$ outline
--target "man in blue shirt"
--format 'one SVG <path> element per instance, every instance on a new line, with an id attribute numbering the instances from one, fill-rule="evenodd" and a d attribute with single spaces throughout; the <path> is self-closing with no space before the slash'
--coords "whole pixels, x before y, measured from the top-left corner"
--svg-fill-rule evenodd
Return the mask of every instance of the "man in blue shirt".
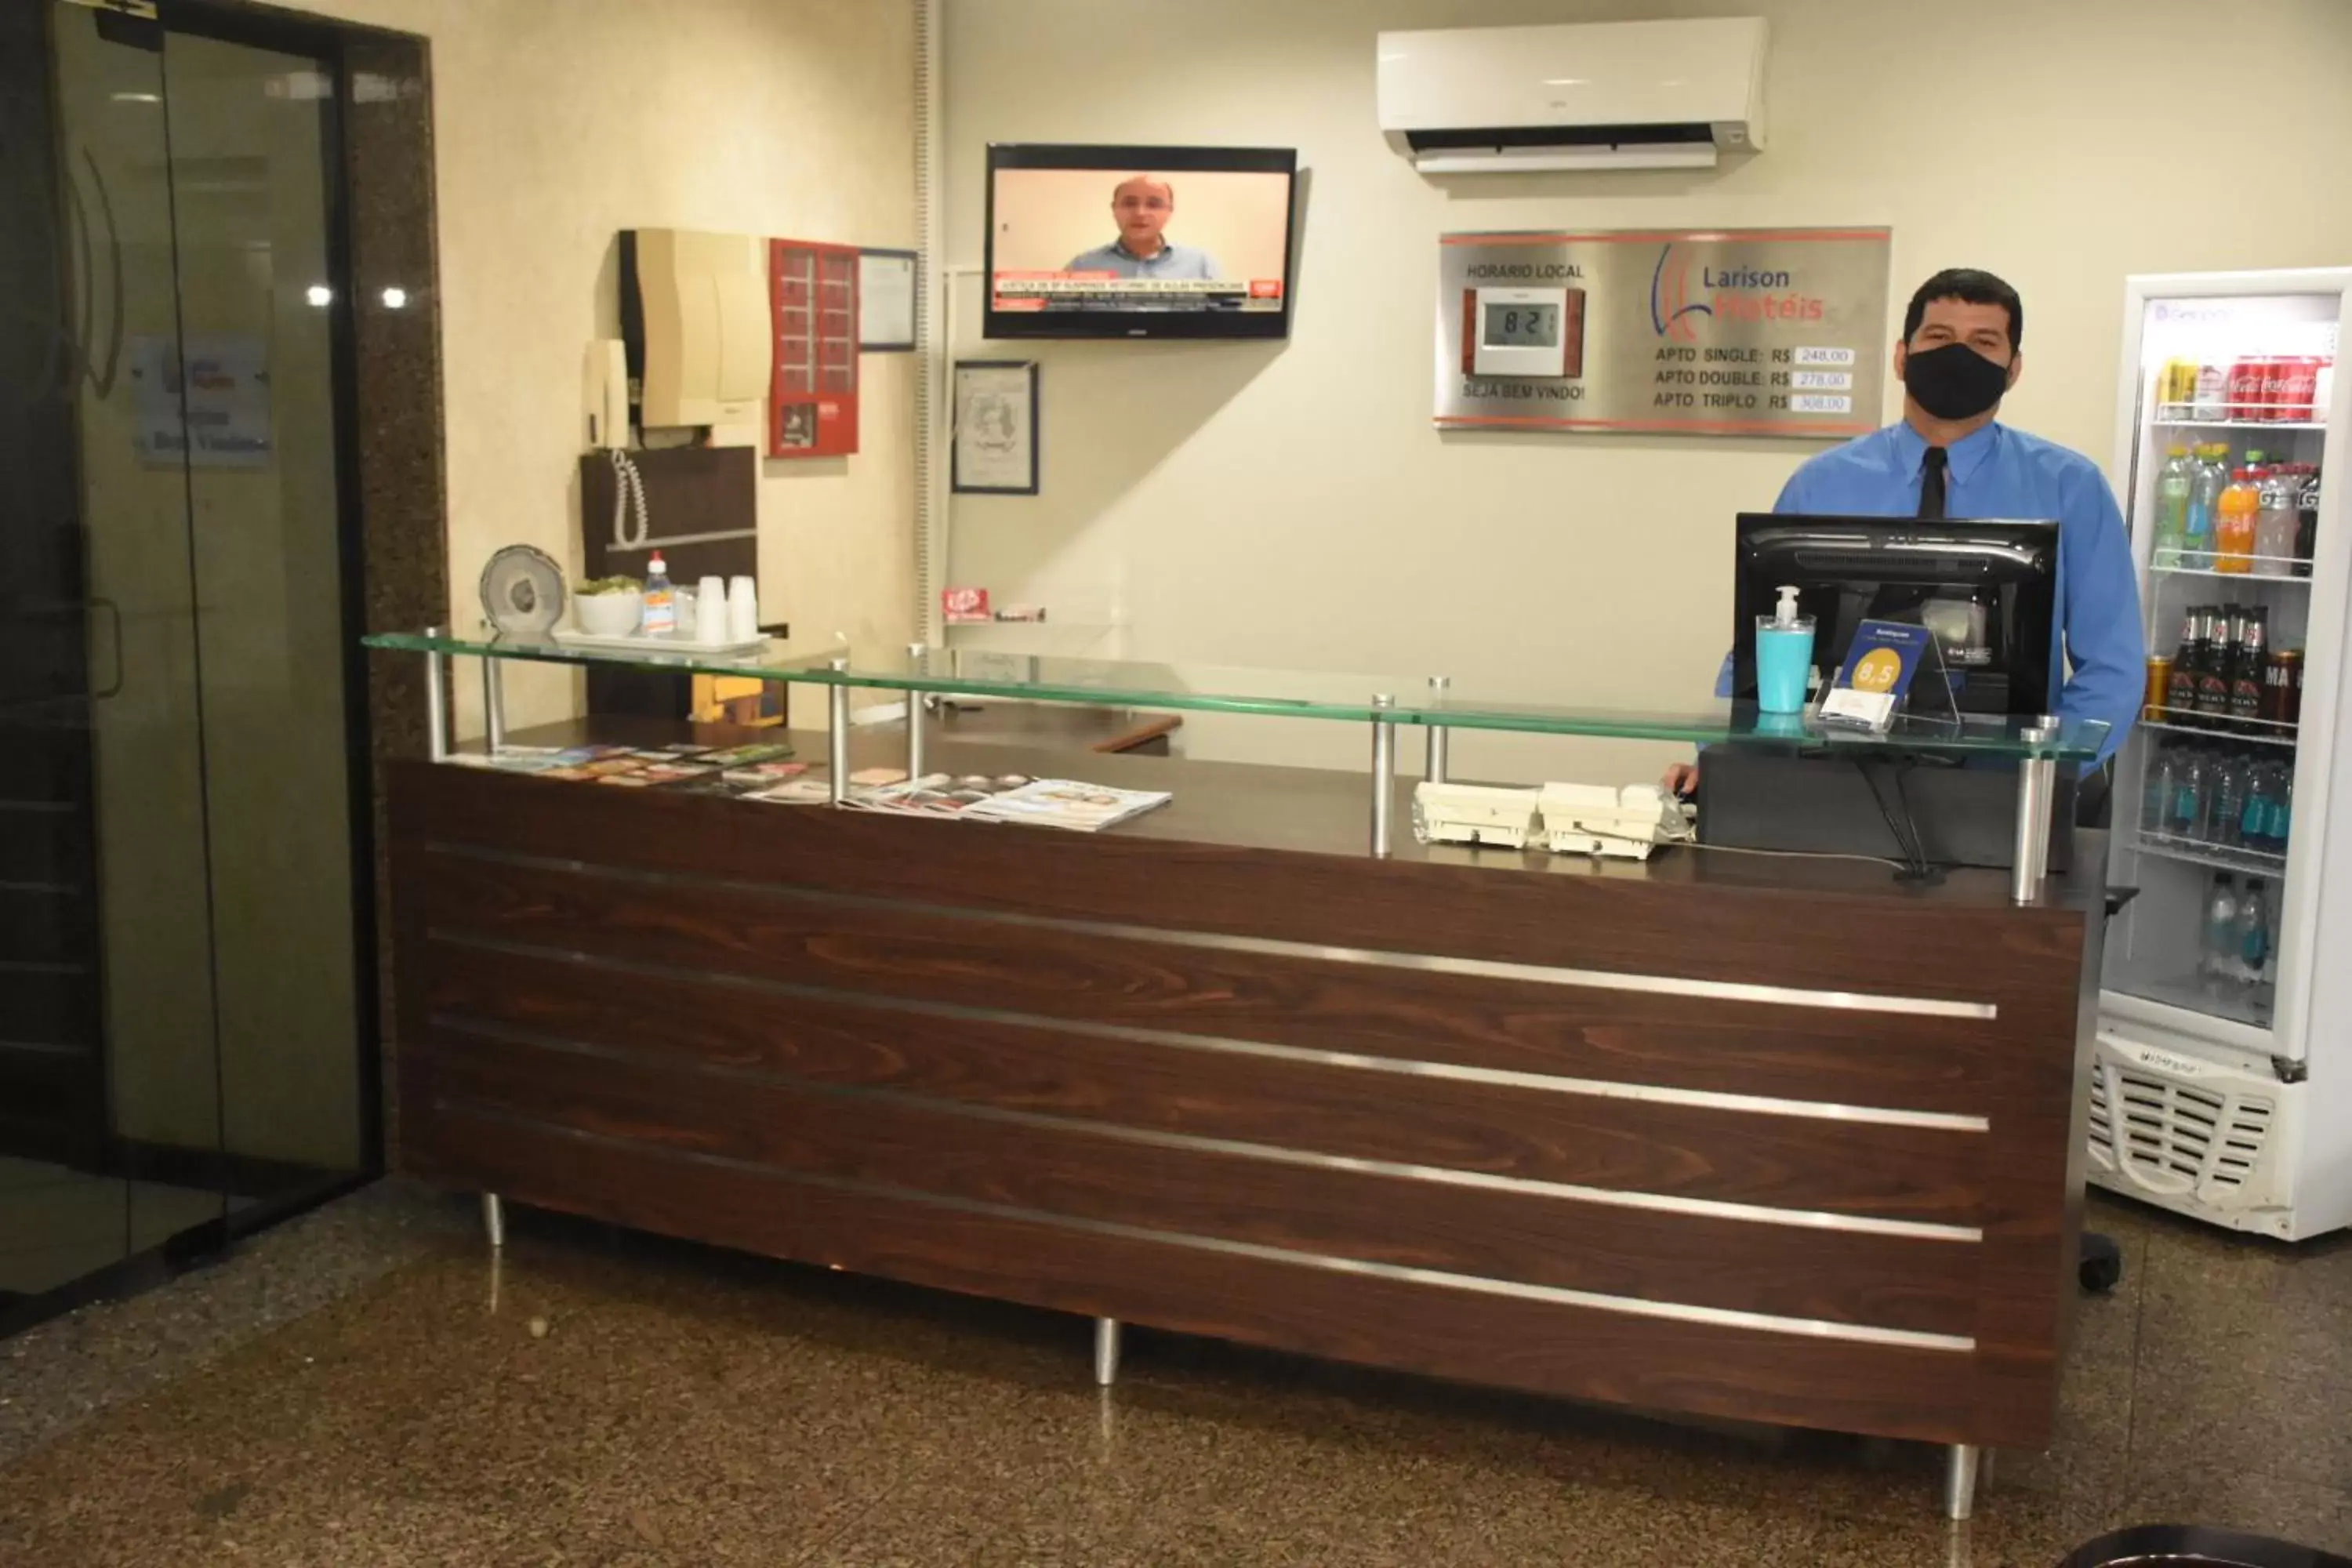
<path id="1" fill-rule="evenodd" d="M 2022 302 L 2012 287 L 1989 272 L 1958 268 L 1939 272 L 1921 285 L 1908 304 L 1892 366 L 1906 386 L 1904 421 L 1814 456 L 1801 466 L 1780 492 L 1775 510 L 1783 513 L 2058 520 L 2064 593 L 2058 609 L 2068 671 L 2058 703 L 2062 716 L 2111 725 L 2100 759 L 2113 755 L 2137 714 L 2144 692 L 2146 651 L 2137 584 L 2119 506 L 2097 466 L 2082 455 L 1995 421 L 2000 400 L 2021 373 Z M 1667 783 L 1685 794 L 1696 780 L 1694 764 L 1670 769 Z"/>
<path id="2" fill-rule="evenodd" d="M 1171 184 L 1138 174 L 1115 186 L 1111 212 L 1120 231 L 1118 240 L 1072 258 L 1066 269 L 1075 272 L 1108 272 L 1121 279 L 1214 280 L 1222 276 L 1215 259 L 1204 251 L 1167 242 L 1162 233 L 1175 208 Z"/>

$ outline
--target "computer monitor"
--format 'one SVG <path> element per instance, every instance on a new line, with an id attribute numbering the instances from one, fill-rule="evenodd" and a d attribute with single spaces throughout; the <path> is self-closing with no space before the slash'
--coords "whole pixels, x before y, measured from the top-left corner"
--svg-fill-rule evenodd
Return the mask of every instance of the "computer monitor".
<path id="1" fill-rule="evenodd" d="M 1787 514 L 1741 514 L 1737 518 L 1732 697 L 1749 701 L 1756 697 L 1755 628 L 1757 616 L 1773 615 L 1781 585 L 1797 585 L 1800 610 L 1816 619 L 1814 660 L 1826 682 L 1843 664 L 1860 621 L 1876 619 L 1923 625 L 1935 634 L 1961 715 L 2033 716 L 2055 712 L 2063 671 L 2058 633 L 2063 588 L 2058 524 L 2053 521 L 1936 520 Z"/>

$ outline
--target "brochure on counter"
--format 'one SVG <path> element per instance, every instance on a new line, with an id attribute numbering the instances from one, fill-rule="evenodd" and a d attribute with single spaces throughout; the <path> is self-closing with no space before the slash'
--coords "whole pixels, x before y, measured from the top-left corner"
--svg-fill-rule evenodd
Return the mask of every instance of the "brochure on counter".
<path id="1" fill-rule="evenodd" d="M 1074 781 L 971 776 L 951 780 L 938 774 L 921 779 L 856 790 L 845 802 L 849 808 L 886 814 L 1028 824 L 1079 831 L 1097 831 L 1132 819 L 1169 802 L 1171 793 L 1127 790 Z"/>
<path id="2" fill-rule="evenodd" d="M 828 805 L 832 792 L 823 766 L 792 761 L 793 748 L 787 742 L 762 742 L 719 748 L 678 742 L 646 750 L 610 744 L 557 748 L 507 744 L 498 753 L 463 752 L 447 759 L 459 765 L 626 788 L 665 788 L 676 793 L 716 794 L 770 805 Z M 1006 822 L 1090 832 L 1119 825 L 1169 803 L 1171 792 L 1130 790 L 1069 780 L 1003 776 L 930 774 L 910 782 L 897 769 L 875 769 L 853 774 L 845 807 L 881 814 Z"/>

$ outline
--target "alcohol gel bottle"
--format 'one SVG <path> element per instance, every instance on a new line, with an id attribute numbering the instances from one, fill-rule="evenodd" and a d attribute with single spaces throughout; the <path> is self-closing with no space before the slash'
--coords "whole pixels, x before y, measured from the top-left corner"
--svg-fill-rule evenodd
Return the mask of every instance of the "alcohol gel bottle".
<path id="1" fill-rule="evenodd" d="M 1759 710 L 1765 714 L 1795 714 L 1803 711 L 1815 629 L 1814 619 L 1798 615 L 1798 586 L 1785 585 L 1779 588 L 1779 602 L 1773 616 L 1757 617 L 1757 661 Z"/>
<path id="2" fill-rule="evenodd" d="M 650 558 L 644 585 L 642 629 L 646 636 L 667 637 L 672 635 L 677 627 L 676 595 L 663 556 L 657 551 Z"/>

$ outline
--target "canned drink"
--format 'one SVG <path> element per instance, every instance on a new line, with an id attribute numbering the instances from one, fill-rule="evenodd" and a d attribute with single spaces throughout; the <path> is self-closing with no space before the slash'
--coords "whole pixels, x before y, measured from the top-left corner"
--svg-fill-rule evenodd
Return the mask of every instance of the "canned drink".
<path id="1" fill-rule="evenodd" d="M 2305 658 L 2304 649 L 2283 648 L 2272 652 L 2265 668 L 2262 718 L 2267 722 L 2283 726 L 2294 726 L 2299 723 Z"/>
<path id="2" fill-rule="evenodd" d="M 2274 356 L 2264 361 L 2263 370 L 2262 418 L 2273 423 L 2290 418 L 2288 411 L 2289 386 L 2293 377 L 2295 362 L 2293 356 Z"/>
<path id="3" fill-rule="evenodd" d="M 2298 356 L 2291 362 L 2277 417 L 2284 421 L 2312 422 L 2316 416 L 2318 374 L 2321 362 L 2315 356 Z"/>
<path id="4" fill-rule="evenodd" d="M 2228 373 L 2225 417 L 2232 421 L 2259 420 L 2264 374 L 2264 361 L 2253 358 L 2242 358 L 2232 363 Z"/>
<path id="5" fill-rule="evenodd" d="M 2221 420 L 2230 417 L 2227 405 L 2230 371 L 2228 366 L 2221 364 L 2202 364 L 2198 367 L 2193 388 L 2193 416 L 2200 420 Z"/>
<path id="6" fill-rule="evenodd" d="M 2169 710 L 2171 677 L 2175 660 L 2170 656 L 2155 655 L 2147 657 L 2142 718 L 2153 721 L 2163 721 Z"/>

